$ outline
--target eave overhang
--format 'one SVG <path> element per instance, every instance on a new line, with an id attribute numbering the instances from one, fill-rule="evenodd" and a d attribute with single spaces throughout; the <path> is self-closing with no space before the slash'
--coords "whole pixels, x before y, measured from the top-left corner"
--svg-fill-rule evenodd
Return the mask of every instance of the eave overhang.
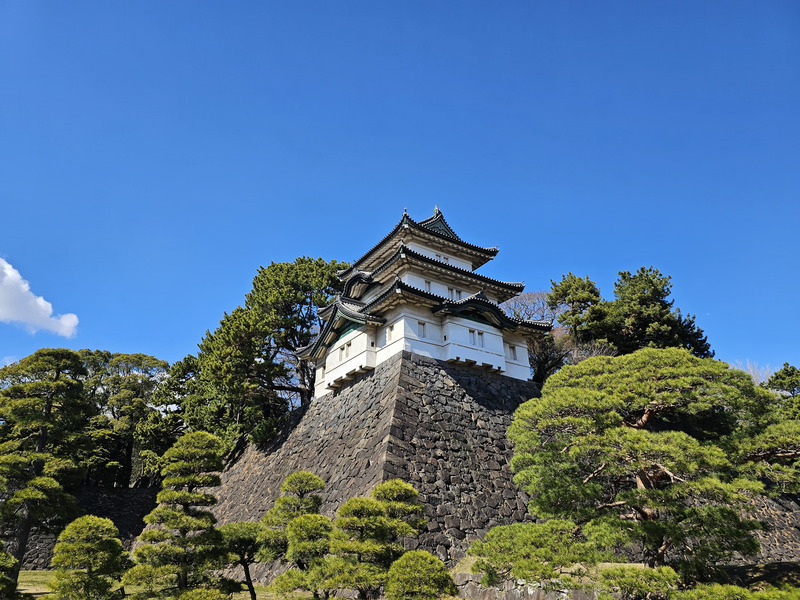
<path id="1" fill-rule="evenodd" d="M 412 220 L 405 212 L 399 223 L 380 241 L 371 249 L 360 258 L 353 262 L 349 268 L 342 270 L 338 274 L 342 280 L 346 281 L 359 270 L 369 270 L 383 263 L 403 243 L 415 238 L 435 244 L 469 260 L 474 270 L 491 260 L 498 254 L 498 247 L 486 248 L 465 242 L 456 236 L 445 222 L 441 213 L 419 223 Z M 444 227 L 451 232 L 446 233 Z"/>
<path id="2" fill-rule="evenodd" d="M 425 291 L 405 283 L 397 277 L 394 282 L 376 298 L 366 305 L 364 310 L 372 314 L 378 314 L 391 309 L 398 305 L 411 302 L 418 305 L 426 305 L 432 307 L 436 306 L 442 302 L 445 298 Z"/>
<path id="3" fill-rule="evenodd" d="M 446 300 L 431 310 L 436 315 L 449 315 L 467 318 L 479 317 L 480 319 L 488 322 L 499 329 L 512 330 L 522 334 L 546 333 L 552 329 L 552 323 L 544 321 L 533 321 L 517 319 L 509 316 L 495 303 L 488 299 L 482 291 L 459 301 Z"/>
<path id="4" fill-rule="evenodd" d="M 402 244 L 392 256 L 371 273 L 359 272 L 346 282 L 344 288 L 344 295 L 351 297 L 360 297 L 373 283 L 384 284 L 389 281 L 390 277 L 398 273 L 391 267 L 397 267 L 400 262 L 412 266 L 417 266 L 424 271 L 437 273 L 442 277 L 462 284 L 466 287 L 481 287 L 492 290 L 501 303 L 521 293 L 525 287 L 523 282 L 505 282 L 488 277 L 421 254 Z"/>
<path id="5" fill-rule="evenodd" d="M 318 315 L 322 321 L 327 321 L 337 309 L 341 314 L 350 315 L 354 318 L 361 316 L 361 310 L 365 305 L 365 303 L 353 298 L 349 297 L 345 294 L 341 294 L 336 297 L 334 301 L 319 310 Z"/>
<path id="6" fill-rule="evenodd" d="M 386 321 L 381 317 L 364 312 L 360 312 L 348 307 L 345 303 L 351 299 L 343 300 L 339 297 L 335 302 L 325 308 L 327 316 L 321 331 L 311 344 L 297 351 L 297 356 L 301 359 L 317 359 L 323 357 L 327 348 L 335 342 L 346 327 L 351 324 L 358 326 L 371 325 L 377 326 L 382 324 Z"/>

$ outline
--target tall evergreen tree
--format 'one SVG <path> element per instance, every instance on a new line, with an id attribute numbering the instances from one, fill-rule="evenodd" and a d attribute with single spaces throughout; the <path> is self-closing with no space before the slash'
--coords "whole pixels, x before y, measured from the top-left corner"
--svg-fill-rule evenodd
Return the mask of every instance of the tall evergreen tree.
<path id="1" fill-rule="evenodd" d="M 793 398 L 800 397 L 800 369 L 786 362 L 781 369 L 775 372 L 764 385 L 766 388 L 783 393 Z"/>
<path id="2" fill-rule="evenodd" d="M 307 405 L 314 393 L 314 366 L 296 359 L 295 351 L 311 342 L 320 324 L 317 309 L 330 301 L 341 285 L 335 273 L 347 264 L 303 257 L 291 263 L 273 263 L 259 270 L 243 306 L 225 314 L 216 330 L 205 333 L 196 356 L 189 356 L 173 366 L 163 392 L 181 406 L 186 423 L 193 429 L 203 429 L 218 435 L 231 449 L 246 436 L 254 442 L 269 442 L 292 406 Z"/>
<path id="3" fill-rule="evenodd" d="M 127 354 L 96 350 L 83 350 L 79 352 L 88 373 L 83 379 L 85 395 L 97 408 L 98 414 L 92 421 L 86 433 L 92 439 L 81 457 L 88 469 L 88 479 L 93 482 L 110 486 L 128 486 L 131 482 L 134 466 L 141 463 L 140 452 L 155 449 L 142 445 L 142 438 L 137 435 L 137 427 L 155 414 L 161 415 L 161 411 L 153 405 L 154 392 L 166 375 L 169 366 L 167 362 L 141 353 Z"/>
<path id="4" fill-rule="evenodd" d="M 65 349 L 42 349 L 14 364 L 0 368 L 0 476 L 4 479 L 7 490 L 0 512 L 5 529 L 13 531 L 12 550 L 18 566 L 22 561 L 32 528 L 45 522 L 56 525 L 58 516 L 69 517 L 73 506 L 72 499 L 61 485 L 77 474 L 77 465 L 71 460 L 76 444 L 93 411 L 91 404 L 85 400 L 81 378 L 87 372 L 78 353 Z M 11 573 L 15 588 L 18 574 L 16 570 Z"/>
<path id="5" fill-rule="evenodd" d="M 607 304 L 608 314 L 604 324 L 597 326 L 605 331 L 607 338 L 623 355 L 645 347 L 662 348 L 673 347 L 682 348 L 701 358 L 708 358 L 714 355 L 703 331 L 696 326 L 694 315 L 682 315 L 679 309 L 673 309 L 674 300 L 669 299 L 672 287 L 671 278 L 654 268 L 641 267 L 636 273 L 621 270 L 614 290 L 615 300 Z"/>
<path id="6" fill-rule="evenodd" d="M 703 331 L 697 326 L 694 315 L 683 315 L 679 308 L 673 308 L 674 301 L 670 299 L 672 285 L 670 276 L 662 275 L 658 269 L 642 267 L 635 273 L 620 271 L 615 285 L 613 301 L 602 300 L 598 287 L 588 277 L 580 278 L 570 273 L 557 282 L 553 281 L 548 298 L 549 307 L 558 311 L 558 322 L 567 327 L 572 352 L 568 362 L 574 364 L 588 357 L 605 354 L 627 354 L 643 348 L 682 348 L 701 358 L 713 357 L 713 352 Z"/>
<path id="7" fill-rule="evenodd" d="M 213 568 L 221 563 L 223 549 L 220 536 L 214 527 L 216 520 L 208 508 L 217 502 L 214 495 L 204 490 L 220 485 L 219 471 L 222 467 L 222 442 L 207 432 L 191 432 L 182 436 L 164 455 L 163 488 L 157 497 L 158 506 L 144 518 L 149 527 L 141 535 L 133 557 L 137 564 L 125 575 L 125 581 L 134 585 L 157 578 L 165 579 L 179 593 L 208 581 Z"/>
<path id="8" fill-rule="evenodd" d="M 587 277 L 581 278 L 570 272 L 558 282 L 551 280 L 551 290 L 547 298 L 547 303 L 551 310 L 556 310 L 558 322 L 567 327 L 575 344 L 585 341 L 593 336 L 593 331 L 587 331 L 592 323 L 597 322 L 602 316 L 600 309 L 602 301 L 600 291 L 594 282 Z"/>

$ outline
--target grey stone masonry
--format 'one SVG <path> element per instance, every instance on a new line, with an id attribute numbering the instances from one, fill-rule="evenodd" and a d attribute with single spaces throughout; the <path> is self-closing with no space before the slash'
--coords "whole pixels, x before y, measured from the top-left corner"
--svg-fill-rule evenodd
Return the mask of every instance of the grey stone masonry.
<path id="1" fill-rule="evenodd" d="M 450 564 L 462 557 L 471 542 L 493 526 L 525 519 L 527 498 L 514 485 L 509 465 L 512 450 L 505 436 L 516 406 L 539 393 L 535 384 L 464 366 L 452 365 L 405 352 L 389 360 L 339 390 L 315 399 L 300 420 L 275 442 L 264 448 L 250 447 L 222 475 L 222 486 L 215 491 L 219 501 L 214 510 L 220 523 L 241 520 L 259 520 L 272 505 L 284 478 L 297 470 L 309 470 L 326 481 L 321 512 L 332 517 L 339 505 L 350 497 L 367 495 L 378 482 L 397 477 L 410 482 L 419 491 L 428 521 L 427 530 L 408 545 L 431 551 Z"/>
<path id="2" fill-rule="evenodd" d="M 75 494 L 77 505 L 82 513 L 111 519 L 119 530 L 120 538 L 126 549 L 130 549 L 144 527 L 143 517 L 156 506 L 156 496 L 159 490 L 155 488 L 124 488 L 104 489 L 85 487 L 78 490 Z M 35 529 L 32 533 L 22 563 L 22 569 L 38 570 L 50 568 L 53 551 L 59 532 L 45 532 Z"/>

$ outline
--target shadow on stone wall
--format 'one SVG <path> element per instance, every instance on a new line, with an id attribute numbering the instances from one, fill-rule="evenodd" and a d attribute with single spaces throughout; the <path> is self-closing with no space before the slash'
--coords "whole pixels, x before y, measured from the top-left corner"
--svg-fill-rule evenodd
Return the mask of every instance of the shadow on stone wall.
<path id="1" fill-rule="evenodd" d="M 107 489 L 88 487 L 79 490 L 75 495 L 78 506 L 83 513 L 111 519 L 120 531 L 120 537 L 126 549 L 131 549 L 133 543 L 144 528 L 143 518 L 155 507 L 158 488 L 121 488 Z M 58 534 L 33 530 L 23 561 L 23 569 L 33 570 L 48 569 Z"/>

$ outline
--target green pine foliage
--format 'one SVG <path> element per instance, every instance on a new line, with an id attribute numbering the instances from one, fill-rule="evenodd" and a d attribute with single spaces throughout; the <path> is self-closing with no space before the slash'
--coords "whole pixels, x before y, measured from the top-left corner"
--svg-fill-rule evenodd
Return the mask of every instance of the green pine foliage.
<path id="1" fill-rule="evenodd" d="M 601 591 L 597 600 L 662 600 L 668 598 L 680 585 L 680 576 L 670 567 L 643 568 L 637 564 L 629 566 L 619 566 L 600 570 L 599 578 Z"/>
<path id="2" fill-rule="evenodd" d="M 261 522 L 263 528 L 261 540 L 262 548 L 258 556 L 258 561 L 267 562 L 285 558 L 288 546 L 286 529 L 291 520 L 301 515 L 318 513 L 323 499 L 316 493 L 324 489 L 324 483 L 321 478 L 307 471 L 299 471 L 288 475 L 281 486 L 281 494 L 276 500 L 272 508 L 266 513 Z"/>
<path id="3" fill-rule="evenodd" d="M 558 322 L 567 327 L 573 339 L 577 343 L 585 341 L 594 334 L 589 326 L 603 316 L 599 309 L 602 301 L 599 288 L 587 277 L 581 278 L 570 272 L 558 282 L 551 280 L 551 289 L 547 299 L 548 306 L 552 309 L 558 309 Z"/>
<path id="4" fill-rule="evenodd" d="M 286 548 L 283 555 L 294 566 L 276 579 L 273 585 L 275 591 L 284 597 L 299 589 L 312 592 L 314 598 L 327 598 L 337 590 L 356 590 L 362 600 L 375 598 L 387 581 L 389 570 L 393 563 L 404 554 L 403 538 L 417 536 L 424 524 L 416 490 L 410 485 L 399 480 L 391 480 L 381 483 L 373 489 L 369 498 L 351 498 L 340 507 L 333 523 L 326 516 L 316 514 L 320 502 L 313 492 L 321 490 L 321 480 L 306 472 L 299 472 L 287 478 L 282 488 L 285 493 L 267 515 L 272 519 L 273 540 L 278 539 Z M 271 547 L 269 537 L 266 546 L 271 549 L 270 558 L 276 558 L 281 546 L 274 543 Z"/>
<path id="5" fill-rule="evenodd" d="M 10 554 L 2 550 L 2 546 L 0 546 L 0 598 L 11 598 L 15 592 L 17 584 L 16 578 L 18 571 L 18 561 Z"/>
<path id="6" fill-rule="evenodd" d="M 0 518 L 4 529 L 13 531 L 12 549 L 18 566 L 22 561 L 32 528 L 45 523 L 54 526 L 59 524 L 58 518 L 67 519 L 74 515 L 74 501 L 64 490 L 63 485 L 79 479 L 78 465 L 72 460 L 77 440 L 87 425 L 93 409 L 84 394 L 81 378 L 86 372 L 78 353 L 67 349 L 45 349 L 0 369 L 0 473 L 5 491 L 4 500 L 0 508 Z M 9 575 L 15 589 L 19 571 L 15 568 Z"/>
<path id="7" fill-rule="evenodd" d="M 488 586 L 496 585 L 507 579 L 520 579 L 542 582 L 546 589 L 570 585 L 576 588 L 582 587 L 576 577 L 585 574 L 585 570 L 572 568 L 576 565 L 583 567 L 594 565 L 600 560 L 610 557 L 608 553 L 603 553 L 596 542 L 590 541 L 578 526 L 572 520 L 552 519 L 541 523 L 519 523 L 491 528 L 483 540 L 474 541 L 468 553 L 478 558 L 473 565 L 473 572 L 482 574 L 482 584 Z"/>
<path id="8" fill-rule="evenodd" d="M 800 494 L 800 394 L 800 370 L 786 363 L 783 368 L 774 374 L 762 387 L 775 391 L 769 403 L 769 411 L 748 427 L 743 427 L 736 433 L 734 451 L 737 462 L 743 465 L 743 471 L 768 483 L 767 491 L 771 494 Z"/>
<path id="9" fill-rule="evenodd" d="M 581 278 L 571 273 L 563 276 L 560 282 L 551 281 L 552 285 L 547 304 L 558 313 L 558 322 L 567 328 L 573 350 L 571 363 L 582 359 L 581 347 L 595 343 L 608 344 L 616 353 L 627 354 L 643 348 L 682 348 L 701 358 L 714 357 L 704 332 L 697 326 L 693 315 L 683 315 L 670 298 L 672 285 L 670 276 L 664 275 L 654 267 L 642 267 L 634 273 L 621 270 L 615 284 L 613 301 L 603 300 L 595 283 L 587 277 Z"/>
<path id="10" fill-rule="evenodd" d="M 245 577 L 245 582 L 252 600 L 256 600 L 256 594 L 249 567 L 256 562 L 256 558 L 261 548 L 261 541 L 264 528 L 262 524 L 253 522 L 234 522 L 220 526 L 218 530 L 221 535 L 225 549 L 228 553 L 227 564 L 233 564 L 241 567 Z"/>
<path id="11" fill-rule="evenodd" d="M 740 428 L 755 426 L 769 418 L 770 393 L 755 386 L 747 375 L 715 360 L 700 359 L 680 349 L 645 349 L 626 356 L 593 358 L 563 369 L 548 380 L 541 397 L 523 404 L 517 411 L 508 434 L 517 447 L 512 462 L 517 482 L 531 494 L 531 512 L 543 518 L 572 519 L 589 540 L 611 549 L 639 542 L 650 567 L 672 566 L 686 579 L 708 571 L 737 551 L 747 555 L 759 549 L 750 532 L 760 526 L 741 513 L 748 499 L 762 490 L 761 483 L 739 476 L 728 442 Z"/>
<path id="12" fill-rule="evenodd" d="M 783 367 L 772 375 L 766 384 L 766 388 L 784 392 L 792 397 L 800 395 L 800 369 L 785 362 Z"/>
<path id="13" fill-rule="evenodd" d="M 174 435 L 161 436 L 160 444 L 149 445 L 137 432 L 140 424 L 162 414 L 152 406 L 155 390 L 165 376 L 169 366 L 167 362 L 141 353 L 127 354 L 96 350 L 80 350 L 80 355 L 87 372 L 83 381 L 85 394 L 95 407 L 98 413 L 87 432 L 97 440 L 84 449 L 81 460 L 88 468 L 87 479 L 93 483 L 110 487 L 117 486 L 127 486 L 141 475 L 133 470 L 141 464 L 140 452 L 158 450 L 161 455 L 178 437 Z"/>
<path id="14" fill-rule="evenodd" d="M 385 593 L 387 600 L 434 600 L 445 595 L 457 596 L 457 589 L 453 580 L 442 561 L 428 552 L 424 551 L 409 551 L 395 561 L 389 570 Z"/>
<path id="15" fill-rule="evenodd" d="M 166 582 L 166 587 L 181 592 L 208 582 L 211 577 L 211 571 L 222 563 L 224 550 L 221 537 L 214 527 L 216 520 L 208 508 L 216 503 L 216 498 L 205 489 L 220 485 L 222 442 L 208 432 L 190 432 L 181 437 L 164 455 L 163 488 L 157 497 L 159 505 L 144 518 L 149 527 L 139 537 L 140 544 L 134 552 L 135 566 L 125 575 L 125 582 L 135 585 L 157 577 Z"/>
<path id="16" fill-rule="evenodd" d="M 296 517 L 287 525 L 287 535 L 288 547 L 286 555 L 287 560 L 293 562 L 295 566 L 277 578 L 274 584 L 276 591 L 284 596 L 298 589 L 310 591 L 315 599 L 328 599 L 335 589 L 336 562 L 329 554 L 333 527 L 330 519 L 324 515 L 314 514 L 305 514 Z"/>
<path id="17" fill-rule="evenodd" d="M 342 286 L 335 273 L 347 263 L 302 257 L 290 263 L 274 263 L 259 269 L 250 292 L 246 295 L 244 305 L 224 315 L 215 331 L 207 331 L 199 345 L 199 352 L 173 365 L 162 393 L 182 407 L 184 420 L 192 429 L 209 431 L 222 439 L 228 451 L 233 449 L 246 438 L 257 443 L 265 443 L 272 439 L 291 408 L 309 403 L 313 395 L 315 368 L 306 361 L 297 361 L 296 352 L 311 342 L 320 325 L 317 308 L 329 303 Z"/>
<path id="18" fill-rule="evenodd" d="M 371 498 L 351 498 L 342 505 L 337 512 L 331 544 L 331 552 L 336 558 L 336 572 L 335 587 L 357 590 L 360 600 L 368 600 L 376 597 L 379 591 L 386 583 L 389 569 L 394 561 L 404 554 L 403 538 L 417 536 L 425 523 L 421 516 L 422 508 L 417 499 L 418 494 L 412 486 L 395 478 L 382 483 L 372 489 Z"/>
<path id="19" fill-rule="evenodd" d="M 125 570 L 130 566 L 128 556 L 119 539 L 119 531 L 109 519 L 88 515 L 74 520 L 62 531 L 55 546 L 51 565 L 56 568 L 53 581 L 50 586 L 58 600 L 108 600 L 116 596 L 112 591 Z"/>

